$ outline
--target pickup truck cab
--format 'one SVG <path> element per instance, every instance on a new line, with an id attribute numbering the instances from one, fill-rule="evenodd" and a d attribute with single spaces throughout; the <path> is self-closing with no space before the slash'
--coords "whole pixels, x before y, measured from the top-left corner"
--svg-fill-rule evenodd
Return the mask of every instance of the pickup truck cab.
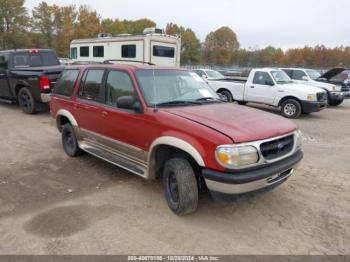
<path id="1" fill-rule="evenodd" d="M 55 88 L 50 105 L 52 117 L 56 118 L 57 128 L 61 133 L 63 148 L 67 155 L 74 157 L 86 152 L 127 170 L 146 179 L 158 179 L 162 180 L 167 202 L 171 210 L 181 216 L 195 211 L 198 203 L 198 190 L 207 187 L 215 198 L 230 198 L 238 195 L 269 190 L 281 184 L 291 176 L 303 156 L 301 149 L 301 133 L 292 122 L 279 116 L 258 110 L 221 101 L 213 90 L 196 74 L 180 68 L 167 68 L 152 66 L 118 64 L 67 66 Z"/>
<path id="2" fill-rule="evenodd" d="M 21 50 L 16 50 L 0 51 L 0 101 L 7 102 L 13 102 L 18 103 L 24 113 L 32 114 L 47 108 L 47 104 L 50 100 L 50 94 L 55 83 L 59 77 L 64 67 L 60 63 L 55 54 L 52 50 L 40 49 L 25 49 Z"/>
<path id="3" fill-rule="evenodd" d="M 280 70 L 284 70 L 290 78 L 297 83 L 309 85 L 317 87 L 323 89 L 327 92 L 327 98 L 329 106 L 336 106 L 340 105 L 343 101 L 346 93 L 342 91 L 342 86 L 340 85 L 323 82 L 318 80 L 322 75 L 317 71 L 312 69 L 296 68 L 284 68 Z"/>
<path id="4" fill-rule="evenodd" d="M 247 80 L 244 80 L 208 81 L 213 90 L 223 95 L 228 96 L 227 101 L 236 101 L 240 104 L 244 104 L 251 102 L 269 105 L 280 109 L 282 115 L 288 118 L 298 118 L 301 113 L 307 114 L 313 112 L 317 112 L 327 107 L 327 93 L 322 89 L 316 87 L 294 83 L 283 70 L 271 68 L 263 68 L 261 69 L 252 69 Z"/>

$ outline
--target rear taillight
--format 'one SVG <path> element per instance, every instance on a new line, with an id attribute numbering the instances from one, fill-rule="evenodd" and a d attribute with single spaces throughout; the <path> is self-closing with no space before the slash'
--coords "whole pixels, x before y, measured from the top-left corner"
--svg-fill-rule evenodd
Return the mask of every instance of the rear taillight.
<path id="1" fill-rule="evenodd" d="M 40 90 L 46 90 L 50 89 L 50 81 L 48 77 L 46 76 L 40 76 L 39 79 L 39 86 Z"/>

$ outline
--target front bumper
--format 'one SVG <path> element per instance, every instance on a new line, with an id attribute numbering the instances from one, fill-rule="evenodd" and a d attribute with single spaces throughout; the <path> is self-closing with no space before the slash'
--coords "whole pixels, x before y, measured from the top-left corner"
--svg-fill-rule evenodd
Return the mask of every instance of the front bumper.
<path id="1" fill-rule="evenodd" d="M 303 153 L 299 149 L 296 153 L 289 157 L 280 161 L 261 167 L 253 169 L 248 169 L 238 173 L 223 173 L 208 169 L 204 169 L 202 172 L 205 182 L 213 197 L 219 199 L 229 200 L 243 194 L 254 193 L 271 189 L 286 181 L 292 174 L 303 157 Z"/>
<path id="2" fill-rule="evenodd" d="M 328 95 L 328 99 L 334 101 L 342 101 L 344 99 L 345 93 L 343 92 L 329 92 Z"/>
<path id="3" fill-rule="evenodd" d="M 306 101 L 301 101 L 302 109 L 303 113 L 307 113 L 316 112 L 320 111 L 326 108 L 327 107 L 327 103 L 326 101 L 322 102 Z"/>
<path id="4" fill-rule="evenodd" d="M 41 102 L 45 103 L 49 103 L 51 100 L 51 94 L 49 93 L 42 93 L 40 94 Z"/>

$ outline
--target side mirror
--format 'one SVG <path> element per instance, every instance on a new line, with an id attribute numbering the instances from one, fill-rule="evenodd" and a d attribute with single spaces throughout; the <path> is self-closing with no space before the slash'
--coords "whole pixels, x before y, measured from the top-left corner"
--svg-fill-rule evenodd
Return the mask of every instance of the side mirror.
<path id="1" fill-rule="evenodd" d="M 274 82 L 271 80 L 265 80 L 265 85 L 274 86 Z"/>
<path id="2" fill-rule="evenodd" d="M 303 76 L 302 79 L 304 81 L 308 81 L 309 80 L 307 76 Z"/>
<path id="3" fill-rule="evenodd" d="M 117 107 L 122 109 L 131 110 L 139 113 L 142 112 L 142 108 L 140 103 L 138 100 L 131 96 L 122 96 L 117 99 Z"/>

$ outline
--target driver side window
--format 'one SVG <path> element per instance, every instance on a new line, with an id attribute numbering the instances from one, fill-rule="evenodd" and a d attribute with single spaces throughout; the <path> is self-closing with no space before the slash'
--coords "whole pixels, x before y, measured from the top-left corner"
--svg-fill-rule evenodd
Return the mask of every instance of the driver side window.
<path id="1" fill-rule="evenodd" d="M 257 71 L 254 76 L 253 83 L 253 84 L 264 85 L 269 85 L 266 83 L 271 83 L 272 81 L 272 79 L 268 73 L 266 72 Z"/>

